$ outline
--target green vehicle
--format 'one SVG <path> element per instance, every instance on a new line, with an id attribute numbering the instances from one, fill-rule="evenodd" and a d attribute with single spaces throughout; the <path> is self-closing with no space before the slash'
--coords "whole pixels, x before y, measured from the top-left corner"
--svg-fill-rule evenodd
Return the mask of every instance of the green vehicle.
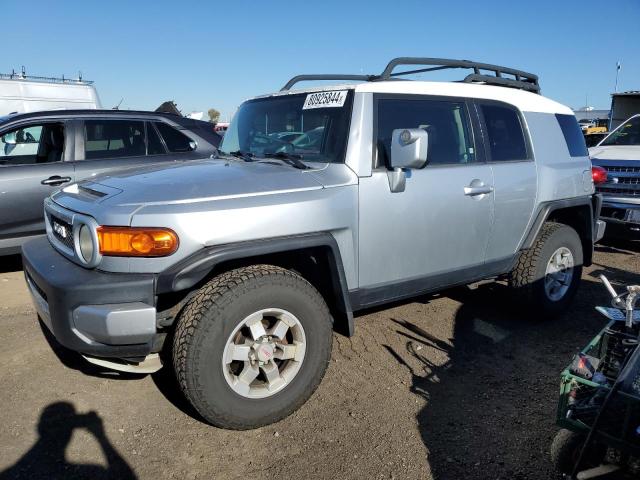
<path id="1" fill-rule="evenodd" d="M 615 474 L 615 478 L 637 478 L 640 473 L 640 348 L 638 348 L 640 336 L 640 311 L 634 311 L 636 301 L 640 296 L 640 286 L 628 286 L 625 293 L 618 295 L 605 277 L 601 276 L 602 281 L 613 296 L 612 307 L 595 307 L 610 320 L 604 329 L 583 349 L 574 358 L 571 364 L 562 372 L 559 402 L 557 413 L 557 424 L 562 428 L 555 437 L 551 449 L 551 456 L 556 469 L 573 479 L 608 478 Z"/>

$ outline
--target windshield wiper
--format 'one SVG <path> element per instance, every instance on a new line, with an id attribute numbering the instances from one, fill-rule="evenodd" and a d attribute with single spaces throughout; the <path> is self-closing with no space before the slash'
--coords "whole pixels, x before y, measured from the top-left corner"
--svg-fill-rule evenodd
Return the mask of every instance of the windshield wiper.
<path id="1" fill-rule="evenodd" d="M 254 161 L 254 159 L 255 155 L 253 153 L 249 152 L 245 152 L 241 150 L 235 150 L 237 151 L 233 151 L 229 152 L 229 155 L 239 158 L 248 162 L 250 162 Z"/>
<path id="2" fill-rule="evenodd" d="M 307 169 L 309 168 L 306 164 L 301 161 L 302 155 L 283 152 L 277 152 L 275 153 L 265 153 L 262 155 L 266 158 L 273 158 L 281 160 L 286 163 L 296 168 L 301 169 Z"/>

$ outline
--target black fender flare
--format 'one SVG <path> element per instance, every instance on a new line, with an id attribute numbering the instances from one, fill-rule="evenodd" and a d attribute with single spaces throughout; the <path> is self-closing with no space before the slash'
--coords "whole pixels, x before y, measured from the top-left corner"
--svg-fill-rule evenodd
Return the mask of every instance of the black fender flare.
<path id="1" fill-rule="evenodd" d="M 531 248 L 543 225 L 554 212 L 563 209 L 575 207 L 585 207 L 589 209 L 589 218 L 592 220 L 586 225 L 587 229 L 587 236 L 590 241 L 591 247 L 589 250 L 585 249 L 585 265 L 590 264 L 593 253 L 593 245 L 597 229 L 596 224 L 599 217 L 602 203 L 602 197 L 599 193 L 586 196 L 567 199 L 555 200 L 542 203 L 539 207 L 534 221 L 531 226 L 528 233 L 524 238 L 519 250 Z"/>
<path id="2" fill-rule="evenodd" d="M 205 278 L 216 266 L 231 260 L 237 260 L 271 254 L 291 252 L 320 247 L 326 247 L 329 253 L 328 258 L 333 293 L 336 300 L 336 310 L 343 318 L 335 319 L 347 327 L 345 333 L 350 337 L 354 332 L 354 324 L 353 315 L 345 273 L 339 248 L 333 235 L 327 232 L 314 233 L 219 245 L 207 247 L 189 256 L 158 274 L 156 281 L 156 293 L 161 294 L 181 291 L 189 289 Z"/>

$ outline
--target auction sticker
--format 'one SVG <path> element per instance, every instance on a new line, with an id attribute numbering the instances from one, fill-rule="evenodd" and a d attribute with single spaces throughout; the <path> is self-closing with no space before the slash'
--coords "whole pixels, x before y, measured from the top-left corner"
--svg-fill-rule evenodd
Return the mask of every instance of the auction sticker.
<path id="1" fill-rule="evenodd" d="M 341 90 L 339 91 L 327 91 L 308 94 L 302 109 L 304 110 L 309 109 L 337 107 L 341 107 L 344 105 L 347 95 L 347 90 Z"/>

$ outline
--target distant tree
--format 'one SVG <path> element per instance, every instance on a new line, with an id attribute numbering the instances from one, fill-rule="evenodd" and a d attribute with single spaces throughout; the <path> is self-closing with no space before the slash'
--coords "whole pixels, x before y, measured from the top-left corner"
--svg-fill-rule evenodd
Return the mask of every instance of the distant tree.
<path id="1" fill-rule="evenodd" d="M 217 110 L 213 108 L 212 108 L 207 111 L 211 123 L 217 123 L 220 117 L 220 112 Z"/>

